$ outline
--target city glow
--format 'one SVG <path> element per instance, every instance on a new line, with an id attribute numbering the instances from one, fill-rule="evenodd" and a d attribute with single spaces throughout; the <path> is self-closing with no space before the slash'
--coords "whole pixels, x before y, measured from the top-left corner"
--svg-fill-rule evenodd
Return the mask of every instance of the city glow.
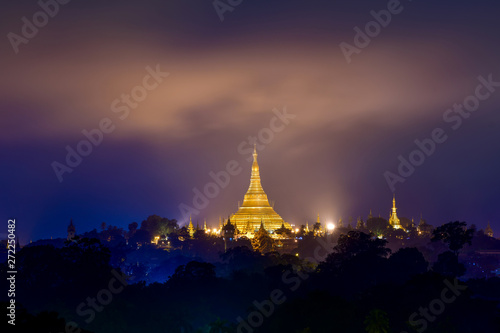
<path id="1" fill-rule="evenodd" d="M 330 231 L 334 230 L 335 226 L 333 223 L 328 223 L 327 225 L 327 229 Z"/>

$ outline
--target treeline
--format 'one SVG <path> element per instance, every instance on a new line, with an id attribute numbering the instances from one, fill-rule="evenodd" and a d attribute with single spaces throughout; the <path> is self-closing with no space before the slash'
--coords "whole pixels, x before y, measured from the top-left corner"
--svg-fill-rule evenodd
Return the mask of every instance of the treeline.
<path id="1" fill-rule="evenodd" d="M 92 332 L 168 332 L 177 333 L 204 332 L 208 333 L 229 332 L 424 332 L 485 332 L 500 332 L 500 278 L 461 280 L 456 279 L 465 274 L 465 267 L 457 258 L 474 240 L 474 230 L 461 222 L 453 222 L 434 229 L 431 242 L 445 250 L 438 254 L 436 262 L 428 262 L 422 252 L 415 248 L 403 248 L 393 252 L 387 246 L 387 241 L 354 229 L 344 234 L 307 239 L 307 246 L 292 254 L 280 254 L 276 252 L 260 253 L 247 246 L 237 246 L 218 253 L 215 261 L 192 260 L 182 263 L 170 274 L 165 274 L 162 283 L 120 282 L 123 272 L 112 264 L 112 254 L 99 240 L 84 238 L 71 242 L 59 249 L 49 245 L 23 248 L 17 255 L 18 269 L 17 301 L 28 311 L 20 310 L 20 327 L 29 328 L 36 322 L 39 332 L 63 332 L 68 322 L 77 323 L 79 327 Z M 1 269 L 5 274 L 6 266 L 2 265 Z"/>

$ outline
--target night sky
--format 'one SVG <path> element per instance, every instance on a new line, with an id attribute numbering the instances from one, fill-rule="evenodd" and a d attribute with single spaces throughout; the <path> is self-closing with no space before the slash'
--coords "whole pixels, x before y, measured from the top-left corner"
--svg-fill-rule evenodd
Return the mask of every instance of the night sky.
<path id="1" fill-rule="evenodd" d="M 0 134 L 1 164 L 0 219 L 5 222 L 1 235 L 5 238 L 8 218 L 16 218 L 18 235 L 23 243 L 41 238 L 64 237 L 71 217 L 79 232 L 99 228 L 102 222 L 123 227 L 155 214 L 185 222 L 178 205 L 193 205 L 194 188 L 202 190 L 212 179 L 209 174 L 226 169 L 227 162 L 235 160 L 242 169 L 192 220 L 218 226 L 218 217 L 234 213 L 248 186 L 251 166 L 249 137 L 267 132 L 276 111 L 293 114 L 267 144 L 258 143 L 262 184 L 277 212 L 294 225 L 314 221 L 319 212 L 323 221 L 364 217 L 371 211 L 388 219 L 393 193 L 383 174 L 387 171 L 397 174 L 400 155 L 407 159 L 417 147 L 414 141 L 428 139 L 435 128 L 441 128 L 447 137 L 406 180 L 395 185 L 399 216 L 420 219 L 420 212 L 433 225 L 459 220 L 484 228 L 489 220 L 497 237 L 500 232 L 500 86 L 459 124 L 444 119 L 447 110 L 474 95 L 481 76 L 500 83 L 500 5 L 493 1 L 401 1 L 398 14 L 347 62 L 340 46 L 343 42 L 354 46 L 355 26 L 363 30 L 374 18 L 370 12 L 388 9 L 388 1 L 245 1 L 224 13 L 222 22 L 211 1 L 73 1 L 61 6 L 55 16 L 15 52 L 7 34 L 21 34 L 24 15 L 30 20 L 41 9 L 36 1 L 3 2 L 0 23 L 3 39 L 0 50 Z M 81 163 L 59 181 L 51 163 L 65 163 L 67 145 L 74 149 L 85 137 L 82 130 L 92 131 L 107 117 L 114 127 Z M 148 68 L 170 73 L 127 114 L 113 111 L 113 102 L 142 84 Z"/>

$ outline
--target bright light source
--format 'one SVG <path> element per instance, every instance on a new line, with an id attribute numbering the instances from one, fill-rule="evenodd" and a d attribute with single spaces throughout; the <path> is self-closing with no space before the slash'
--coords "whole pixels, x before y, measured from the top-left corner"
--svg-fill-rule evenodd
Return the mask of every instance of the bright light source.
<path id="1" fill-rule="evenodd" d="M 297 228 L 295 230 L 297 234 L 299 232 L 299 228 Z"/>
<path id="2" fill-rule="evenodd" d="M 330 231 L 332 231 L 335 227 L 336 226 L 332 223 L 328 223 L 327 225 L 327 229 Z"/>

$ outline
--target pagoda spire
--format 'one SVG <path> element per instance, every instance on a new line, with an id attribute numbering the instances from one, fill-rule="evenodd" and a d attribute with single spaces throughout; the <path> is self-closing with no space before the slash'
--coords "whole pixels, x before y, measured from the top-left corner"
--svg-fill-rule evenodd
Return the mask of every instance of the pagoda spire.
<path id="1" fill-rule="evenodd" d="M 254 230 L 258 230 L 262 221 L 266 230 L 275 230 L 280 228 L 283 222 L 286 228 L 290 229 L 292 227 L 282 219 L 280 215 L 276 213 L 270 204 L 267 196 L 263 189 L 261 182 L 260 171 L 258 160 L 257 145 L 254 143 L 253 156 L 253 160 L 251 170 L 250 184 L 241 204 L 238 206 L 238 210 L 235 214 L 231 215 L 231 220 L 238 230 L 243 231 L 247 229 L 250 221 L 250 228 L 254 233 Z M 266 220 L 265 224 L 262 220 Z"/>
<path id="2" fill-rule="evenodd" d="M 265 197 L 265 203 L 266 207 L 269 207 L 270 205 L 261 184 L 261 181 L 259 167 L 257 160 L 258 154 L 257 155 L 256 145 L 254 144 L 253 160 L 252 167 L 251 176 L 251 180 L 249 188 L 247 192 L 247 195 L 264 195 Z M 247 198 L 245 194 L 244 200 L 242 206 L 244 206 Z"/>
<path id="3" fill-rule="evenodd" d="M 389 221 L 389 222 L 393 227 L 395 229 L 404 229 L 401 224 L 396 212 L 397 210 L 396 206 L 395 193 L 393 193 L 393 205 L 390 216 Z"/>
<path id="4" fill-rule="evenodd" d="M 67 240 L 71 240 L 75 238 L 76 229 L 73 223 L 73 221 L 74 220 L 70 219 L 70 224 L 67 229 Z"/>
<path id="5" fill-rule="evenodd" d="M 493 237 L 493 231 L 490 225 L 490 221 L 488 221 L 487 226 L 484 231 L 485 234 L 490 237 Z"/>
<path id="6" fill-rule="evenodd" d="M 260 229 L 258 230 L 265 230 L 264 223 L 263 225 L 263 220 L 261 219 Z"/>
<path id="7" fill-rule="evenodd" d="M 194 229 L 191 216 L 190 214 L 190 218 L 188 227 L 188 231 L 190 235 L 190 237 L 193 237 L 194 233 Z"/>
<path id="8" fill-rule="evenodd" d="M 250 220 L 248 220 L 245 231 L 245 233 L 252 233 L 253 231 L 251 225 Z"/>

